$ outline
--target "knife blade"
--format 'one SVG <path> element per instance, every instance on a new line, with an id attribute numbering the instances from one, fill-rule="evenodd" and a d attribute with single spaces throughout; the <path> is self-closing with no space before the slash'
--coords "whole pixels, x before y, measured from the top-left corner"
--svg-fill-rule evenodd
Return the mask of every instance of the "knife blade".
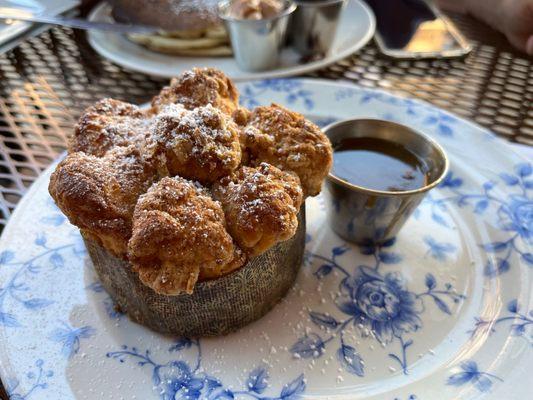
<path id="1" fill-rule="evenodd" d="M 131 25 L 119 23 L 99 22 L 94 22 L 79 18 L 72 18 L 60 16 L 38 15 L 25 10 L 5 7 L 0 7 L 0 19 L 7 20 L 16 20 L 56 25 L 85 30 L 99 30 L 120 33 L 154 34 L 162 30 L 156 27 L 144 25 Z"/>

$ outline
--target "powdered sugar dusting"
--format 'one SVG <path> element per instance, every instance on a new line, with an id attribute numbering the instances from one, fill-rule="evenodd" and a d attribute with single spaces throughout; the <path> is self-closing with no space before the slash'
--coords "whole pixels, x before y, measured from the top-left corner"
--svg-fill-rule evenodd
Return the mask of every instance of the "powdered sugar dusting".
<path id="1" fill-rule="evenodd" d="M 217 8 L 218 0 L 171 0 L 171 8 L 176 15 L 194 12 L 197 16 L 197 12 L 201 17 L 210 18 L 217 13 Z"/>
<path id="2" fill-rule="evenodd" d="M 150 130 L 147 148 L 153 154 L 164 154 L 168 168 L 172 175 L 179 175 L 204 182 L 213 181 L 229 173 L 238 167 L 241 160 L 241 151 L 237 127 L 230 117 L 210 105 L 195 108 L 190 110 L 179 104 L 170 104 L 162 108 Z"/>

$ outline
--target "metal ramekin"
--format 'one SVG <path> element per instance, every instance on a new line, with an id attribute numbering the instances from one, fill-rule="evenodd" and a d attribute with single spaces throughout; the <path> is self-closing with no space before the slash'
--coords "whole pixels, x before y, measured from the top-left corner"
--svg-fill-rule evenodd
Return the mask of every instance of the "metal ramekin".
<path id="1" fill-rule="evenodd" d="M 279 56 L 284 45 L 289 19 L 291 15 L 296 9 L 296 5 L 290 1 L 285 1 L 283 11 L 274 17 L 257 20 L 237 19 L 228 15 L 228 9 L 230 5 L 230 1 L 225 1 L 219 4 L 219 17 L 224 21 L 229 34 L 232 46 L 237 63 L 243 70 L 252 71 L 260 71 L 275 68 L 278 64 L 279 60 Z"/>
<path id="2" fill-rule="evenodd" d="M 346 240 L 357 243 L 377 243 L 389 240 L 395 236 L 427 193 L 441 182 L 447 173 L 449 164 L 447 156 L 441 146 L 434 140 L 406 126 L 393 122 L 376 119 L 352 119 L 331 124 L 324 129 L 334 148 L 339 141 L 347 137 L 368 137 L 382 139 L 400 144 L 422 159 L 428 168 L 429 178 L 429 183 L 425 186 L 415 190 L 403 191 L 383 191 L 370 189 L 352 184 L 330 173 L 327 178 L 325 194 L 327 198 L 328 212 L 328 219 L 333 230 L 340 236 Z"/>
<path id="3" fill-rule="evenodd" d="M 327 55 L 334 40 L 341 13 L 347 0 L 296 0 L 297 8 L 292 17 L 289 29 L 289 41 L 293 48 L 301 55 L 308 58 L 323 57 Z"/>

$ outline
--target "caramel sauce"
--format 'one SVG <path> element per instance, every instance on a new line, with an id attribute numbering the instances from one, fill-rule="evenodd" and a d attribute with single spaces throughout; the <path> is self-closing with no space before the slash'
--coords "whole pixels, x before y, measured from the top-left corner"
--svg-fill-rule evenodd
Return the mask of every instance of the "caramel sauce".
<path id="1" fill-rule="evenodd" d="M 384 191 L 403 191 L 414 190 L 427 185 L 428 181 L 427 167 L 421 159 L 402 145 L 381 139 L 362 137 L 352 137 L 341 140 L 334 148 L 332 174 L 345 181 L 358 186 L 370 189 Z"/>

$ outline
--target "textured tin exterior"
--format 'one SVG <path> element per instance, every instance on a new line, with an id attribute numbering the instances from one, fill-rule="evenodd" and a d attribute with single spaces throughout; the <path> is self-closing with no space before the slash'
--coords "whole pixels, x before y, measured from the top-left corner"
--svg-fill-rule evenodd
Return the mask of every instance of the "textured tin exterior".
<path id="1" fill-rule="evenodd" d="M 190 337 L 223 335 L 236 330 L 260 318 L 273 308 L 284 296 L 294 283 L 301 264 L 305 243 L 305 206 L 299 212 L 299 225 L 296 233 L 292 238 L 273 247 L 261 255 L 247 262 L 245 266 L 223 277 L 213 280 L 197 283 L 191 295 L 183 294 L 176 296 L 169 296 L 158 294 L 141 282 L 128 261 L 115 257 L 97 243 L 87 238 L 84 239 L 96 271 L 103 285 L 121 310 L 129 315 L 130 319 L 157 332 Z"/>

